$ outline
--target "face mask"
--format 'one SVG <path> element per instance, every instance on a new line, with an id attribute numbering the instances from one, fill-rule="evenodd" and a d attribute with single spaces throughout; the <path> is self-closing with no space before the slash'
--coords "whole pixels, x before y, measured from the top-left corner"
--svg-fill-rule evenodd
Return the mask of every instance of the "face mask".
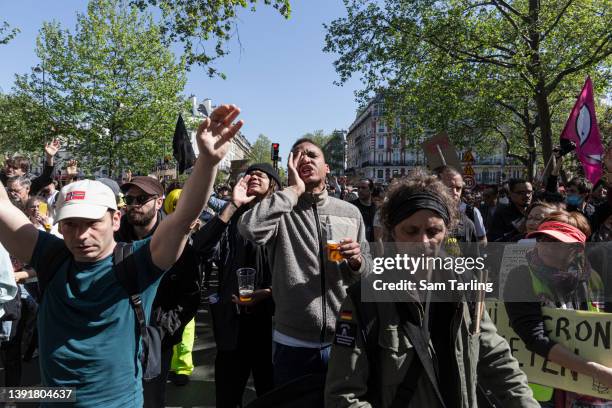
<path id="1" fill-rule="evenodd" d="M 568 195 L 566 198 L 566 202 L 568 206 L 577 207 L 578 207 L 582 204 L 583 200 L 581 196 L 577 195 Z"/>
<path id="2" fill-rule="evenodd" d="M 501 197 L 501 199 L 500 197 L 498 201 L 499 203 L 500 204 L 505 205 L 509 204 L 509 200 L 508 197 Z"/>

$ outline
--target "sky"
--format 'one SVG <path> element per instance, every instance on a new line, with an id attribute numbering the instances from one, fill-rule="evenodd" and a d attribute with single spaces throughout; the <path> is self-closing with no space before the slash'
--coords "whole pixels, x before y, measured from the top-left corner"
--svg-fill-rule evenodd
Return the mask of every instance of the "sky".
<path id="1" fill-rule="evenodd" d="M 184 91 L 185 96 L 195 94 L 200 102 L 206 98 L 213 99 L 213 104 L 230 103 L 238 105 L 242 111 L 241 118 L 246 122 L 241 132 L 253 143 L 260 133 L 280 144 L 281 155 L 286 159 L 291 143 L 304 134 L 320 129 L 330 134 L 334 129 L 347 129 L 354 119 L 357 106 L 353 92 L 361 86 L 357 78 L 340 87 L 333 84 L 338 78 L 333 66 L 334 56 L 323 52 L 325 32 L 323 24 L 346 14 L 341 0 L 294 0 L 292 4 L 292 15 L 287 21 L 275 9 L 260 4 L 256 12 L 245 11 L 240 13 L 238 25 L 239 45 L 237 36 L 229 43 L 230 55 L 216 63 L 216 67 L 227 75 L 227 79 L 209 78 L 203 68 L 195 67 L 188 73 L 188 81 Z M 82 12 L 86 10 L 87 1 L 79 0 L 0 0 L 0 15 L 14 27 L 18 27 L 21 31 L 8 45 L 0 46 L 0 90 L 9 92 L 13 84 L 15 73 L 26 73 L 39 62 L 34 52 L 36 36 L 44 21 L 57 20 L 64 28 L 74 29 L 77 11 Z"/>

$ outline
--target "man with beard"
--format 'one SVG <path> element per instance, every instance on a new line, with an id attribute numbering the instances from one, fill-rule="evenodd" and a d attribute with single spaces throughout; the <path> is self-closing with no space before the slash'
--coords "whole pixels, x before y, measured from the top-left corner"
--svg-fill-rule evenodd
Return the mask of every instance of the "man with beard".
<path id="1" fill-rule="evenodd" d="M 153 380 L 143 380 L 144 400 L 144 407 L 156 408 L 165 406 L 165 386 L 170 366 L 173 345 L 180 343 L 184 328 L 195 316 L 200 299 L 199 284 L 201 279 L 199 271 L 199 260 L 188 241 L 180 257 L 170 270 L 165 274 L 160 283 L 154 300 L 150 321 L 159 328 L 162 340 L 161 347 L 161 374 Z M 161 221 L 162 217 L 161 209 L 163 205 L 163 188 L 160 182 L 156 179 L 144 176 L 136 176 L 129 182 L 122 185 L 127 206 L 126 214 L 121 218 L 121 225 L 115 236 L 115 240 L 122 242 L 131 242 L 144 239 L 152 235 Z"/>
<path id="2" fill-rule="evenodd" d="M 275 387 L 308 374 L 322 374 L 326 373 L 331 343 L 334 335 L 339 307 L 346 295 L 346 286 L 358 280 L 372 266 L 366 239 L 366 228 L 358 208 L 351 204 L 328 195 L 325 182 L 326 176 L 329 172 L 322 149 L 310 139 L 300 139 L 293 145 L 288 161 L 288 186 L 257 203 L 242 216 L 238 229 L 245 238 L 267 248 L 271 261 L 273 297 L 275 304 L 274 354 L 273 358 Z M 342 257 L 341 261 L 330 260 L 325 245 L 333 241 L 338 245 Z"/>

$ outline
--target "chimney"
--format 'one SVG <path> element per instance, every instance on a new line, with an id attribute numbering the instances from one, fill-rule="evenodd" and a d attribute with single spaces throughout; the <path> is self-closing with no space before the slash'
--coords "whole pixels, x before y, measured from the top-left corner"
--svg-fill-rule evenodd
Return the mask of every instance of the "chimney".
<path id="1" fill-rule="evenodd" d="M 197 97 L 194 95 L 191 96 L 192 108 L 192 114 L 193 116 L 197 116 L 197 106 L 198 108 L 197 101 Z"/>

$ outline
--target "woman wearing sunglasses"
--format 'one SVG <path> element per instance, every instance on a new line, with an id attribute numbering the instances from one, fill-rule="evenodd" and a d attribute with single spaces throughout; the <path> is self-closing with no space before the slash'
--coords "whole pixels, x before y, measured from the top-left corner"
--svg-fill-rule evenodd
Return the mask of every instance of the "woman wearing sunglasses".
<path id="1" fill-rule="evenodd" d="M 599 311 L 599 297 L 602 285 L 600 276 L 590 268 L 585 256 L 585 243 L 591 231 L 587 219 L 577 212 L 556 211 L 545 218 L 536 231 L 529 233 L 527 237 L 536 239 L 535 248 L 527 254 L 527 265 L 518 266 L 510 272 L 504 291 L 504 300 L 511 326 L 523 341 L 528 349 L 553 362 L 574 371 L 591 377 L 608 387 L 612 387 L 612 369 L 577 355 L 571 350 L 551 339 L 545 327 L 541 306 L 565 309 Z M 532 385 L 534 395 L 544 407 L 562 408 L 567 407 L 612 407 L 612 402 L 547 387 Z"/>

